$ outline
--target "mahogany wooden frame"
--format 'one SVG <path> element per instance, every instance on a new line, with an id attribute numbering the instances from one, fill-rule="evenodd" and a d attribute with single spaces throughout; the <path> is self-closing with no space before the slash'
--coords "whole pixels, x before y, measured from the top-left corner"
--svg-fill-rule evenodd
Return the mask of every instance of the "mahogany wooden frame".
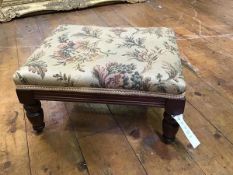
<path id="1" fill-rule="evenodd" d="M 185 104 L 185 98 L 179 99 L 173 99 L 160 97 L 148 96 L 139 96 L 111 94 L 104 94 L 81 92 L 70 92 L 49 90 L 45 90 L 15 89 L 19 100 L 24 106 L 25 111 L 28 118 L 32 125 L 34 130 L 38 132 L 42 132 L 44 127 L 45 127 L 43 110 L 41 106 L 40 100 L 56 101 L 79 102 L 101 103 L 108 104 L 138 105 L 152 106 L 157 107 L 161 107 L 165 109 L 164 116 L 162 123 L 163 129 L 163 139 L 165 143 L 170 143 L 174 142 L 177 131 L 178 133 L 179 126 L 172 116 L 181 114 L 184 112 Z"/>

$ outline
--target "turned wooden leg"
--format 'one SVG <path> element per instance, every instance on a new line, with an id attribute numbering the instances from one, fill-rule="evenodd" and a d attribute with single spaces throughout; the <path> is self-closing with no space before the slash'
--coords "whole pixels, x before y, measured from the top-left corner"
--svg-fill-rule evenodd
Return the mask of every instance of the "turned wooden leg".
<path id="1" fill-rule="evenodd" d="M 165 112 L 164 111 L 163 117 L 164 115 L 163 123 L 162 121 L 163 132 L 163 136 L 164 142 L 169 144 L 170 143 L 174 142 L 175 141 L 175 137 L 178 131 L 179 127 L 179 126 L 176 121 L 175 121 L 171 115 Z"/>
<path id="2" fill-rule="evenodd" d="M 32 125 L 34 130 L 38 132 L 42 132 L 44 127 L 45 127 L 44 119 L 43 108 L 42 110 L 40 101 L 34 98 L 34 95 L 32 91 L 24 90 L 16 90 L 19 101 L 24 105 L 24 108 L 26 112 L 26 115 L 28 119 Z"/>
<path id="3" fill-rule="evenodd" d="M 175 120 L 172 116 L 173 115 L 178 115 L 183 113 L 184 111 L 185 103 L 185 99 L 177 99 L 179 100 L 173 99 L 169 99 L 166 101 L 165 108 L 164 117 L 162 125 L 163 127 L 163 139 L 165 143 L 169 144 L 174 142 L 175 141 L 175 137 L 178 131 L 179 127 L 178 123 Z"/>
<path id="4" fill-rule="evenodd" d="M 42 132 L 44 127 L 45 127 L 44 118 L 43 109 L 41 108 L 41 104 L 39 100 L 35 100 L 34 102 L 36 103 L 32 104 L 24 104 L 24 108 L 26 112 L 26 115 L 28 119 L 31 123 L 34 130 L 38 132 Z"/>

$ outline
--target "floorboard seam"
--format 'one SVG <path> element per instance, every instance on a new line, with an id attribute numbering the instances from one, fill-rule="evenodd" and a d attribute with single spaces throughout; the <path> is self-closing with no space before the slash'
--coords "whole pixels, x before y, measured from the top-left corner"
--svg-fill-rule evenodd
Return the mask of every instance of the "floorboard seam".
<path id="1" fill-rule="evenodd" d="M 29 162 L 29 167 L 30 175 L 32 175 L 31 162 L 30 154 L 30 150 L 28 140 L 28 134 L 27 127 L 27 123 L 25 115 L 25 114 L 24 110 L 23 112 L 24 116 L 23 114 L 24 117 L 23 117 L 25 125 L 25 133 L 27 145 L 27 149 Z"/>
<path id="2" fill-rule="evenodd" d="M 125 134 L 124 130 L 119 123 L 115 118 L 114 115 L 110 109 L 108 105 L 106 105 L 109 110 L 111 114 L 111 116 L 118 126 L 122 132 L 126 140 L 134 154 L 140 163 L 140 164 L 145 172 L 146 174 L 147 175 L 148 175 L 148 173 L 146 169 L 141 161 L 138 157 L 135 151 L 131 145 Z"/>
<path id="3" fill-rule="evenodd" d="M 84 155 L 82 151 L 82 149 L 79 142 L 78 138 L 76 134 L 76 133 L 75 131 L 74 137 L 75 135 L 75 139 L 77 143 L 80 150 L 80 152 L 85 163 L 87 164 L 86 160 L 85 159 Z M 74 127 L 73 124 L 72 119 L 70 117 L 70 113 L 67 108 L 66 103 L 64 103 L 65 108 L 66 112 L 68 115 L 68 121 L 69 119 L 71 124 L 72 130 L 76 131 Z M 88 170 L 88 165 L 85 167 L 87 167 L 86 170 L 88 175 L 91 175 L 89 169 Z"/>
<path id="4" fill-rule="evenodd" d="M 206 174 L 204 171 L 197 162 L 193 159 L 192 155 L 187 151 L 189 150 L 184 149 L 187 154 L 189 157 L 200 170 L 203 174 L 203 175 L 207 175 Z M 114 119 L 119 126 L 122 131 L 123 132 L 125 137 L 131 148 L 135 154 L 137 158 L 138 158 L 135 151 L 134 150 L 128 140 L 123 129 L 120 125 L 119 122 L 118 123 L 114 117 L 114 114 L 112 113 L 108 105 L 107 106 L 109 109 L 109 110 L 112 114 L 113 119 Z M 139 161 L 142 165 L 146 172 L 146 174 L 148 174 L 145 168 L 140 160 L 141 159 L 138 159 Z"/>
<path id="5" fill-rule="evenodd" d="M 214 87 L 211 83 L 204 81 L 205 80 L 201 77 L 199 77 L 205 84 L 211 88 L 219 95 L 229 102 L 231 104 L 233 104 L 233 102 L 231 101 L 232 100 L 227 97 L 223 96 L 221 92 L 219 92 L 219 90 Z M 211 72 L 213 71 L 207 70 Z"/>
<path id="6" fill-rule="evenodd" d="M 220 132 L 220 133 L 233 147 L 233 142 L 230 141 L 232 140 L 230 140 L 224 135 L 220 129 L 217 128 L 219 127 L 217 127 L 207 118 L 205 116 L 199 109 L 198 111 L 198 107 L 197 109 L 188 99 L 187 101 L 195 110 L 199 112 L 199 113 L 210 125 L 216 129 L 216 131 Z"/>

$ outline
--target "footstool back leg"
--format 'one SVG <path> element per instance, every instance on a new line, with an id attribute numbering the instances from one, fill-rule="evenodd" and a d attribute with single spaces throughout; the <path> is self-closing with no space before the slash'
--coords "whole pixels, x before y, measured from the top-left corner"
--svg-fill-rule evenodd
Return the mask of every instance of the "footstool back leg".
<path id="1" fill-rule="evenodd" d="M 41 104 L 39 100 L 34 99 L 33 94 L 33 93 L 29 91 L 25 91 L 17 90 L 17 95 L 19 100 L 23 105 L 26 112 L 26 115 L 28 119 L 32 125 L 34 130 L 38 132 L 42 132 L 44 127 L 45 127 L 44 119 L 44 115 L 43 110 L 41 107 Z"/>
<path id="2" fill-rule="evenodd" d="M 168 144 L 173 142 L 175 141 L 175 137 L 178 131 L 179 127 L 178 123 L 175 120 L 172 116 L 172 115 L 176 115 L 183 114 L 185 106 L 185 99 L 177 99 L 179 100 L 173 99 L 168 99 L 165 104 L 165 109 L 163 123 L 162 122 L 163 130 L 163 136 L 164 142 Z"/>

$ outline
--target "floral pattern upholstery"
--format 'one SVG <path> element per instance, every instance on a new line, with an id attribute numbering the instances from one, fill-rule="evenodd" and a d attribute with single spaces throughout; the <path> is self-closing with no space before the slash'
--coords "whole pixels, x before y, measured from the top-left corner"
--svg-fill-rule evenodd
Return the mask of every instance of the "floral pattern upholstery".
<path id="1" fill-rule="evenodd" d="M 120 89 L 147 91 L 157 93 L 182 94 L 185 90 L 185 83 L 183 78 L 181 62 L 174 32 L 168 28 L 155 28 L 157 27 L 146 28 L 124 27 L 126 28 L 114 27 L 82 26 L 75 25 L 61 25 L 53 31 L 52 35 L 46 39 L 43 43 L 29 58 L 26 62 L 14 75 L 14 80 L 16 85 L 28 85 L 52 87 L 78 87 Z"/>

